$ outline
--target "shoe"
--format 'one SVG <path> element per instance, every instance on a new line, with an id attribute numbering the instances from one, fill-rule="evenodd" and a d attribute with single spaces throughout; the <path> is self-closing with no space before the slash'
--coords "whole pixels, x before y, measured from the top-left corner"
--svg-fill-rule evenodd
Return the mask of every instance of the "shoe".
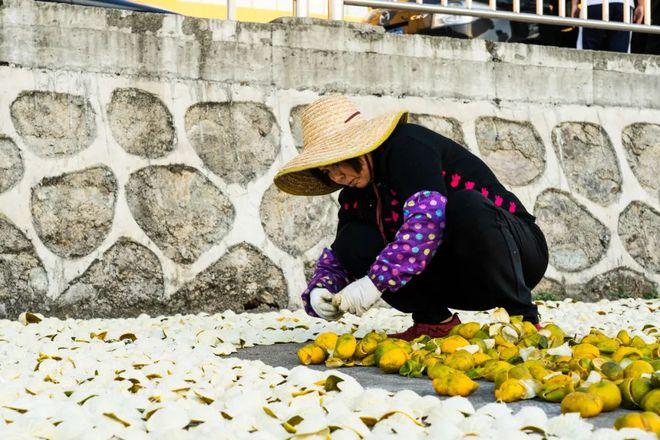
<path id="1" fill-rule="evenodd" d="M 396 338 L 408 341 L 411 341 L 423 335 L 426 335 L 432 338 L 446 337 L 453 327 L 461 323 L 458 314 L 454 314 L 451 320 L 447 322 L 438 324 L 414 323 L 413 326 L 403 332 L 389 335 L 387 336 L 391 338 Z"/>

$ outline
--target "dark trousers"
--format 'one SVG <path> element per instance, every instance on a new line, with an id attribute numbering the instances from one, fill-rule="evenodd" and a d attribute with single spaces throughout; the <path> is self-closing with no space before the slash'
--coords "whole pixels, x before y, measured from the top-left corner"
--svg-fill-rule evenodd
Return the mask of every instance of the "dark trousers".
<path id="1" fill-rule="evenodd" d="M 631 53 L 638 53 L 660 55 L 660 34 L 650 34 L 637 32 L 632 34 L 631 47 Z M 660 24 L 660 0 L 651 0 L 651 24 L 656 26 Z"/>
<path id="2" fill-rule="evenodd" d="M 629 48 L 631 33 L 628 31 L 620 31 L 586 28 L 581 28 L 582 49 L 595 50 L 606 50 L 627 53 Z M 609 3 L 609 19 L 613 22 L 623 22 L 623 3 Z M 587 14 L 589 19 L 594 19 L 598 20 L 602 19 L 602 4 L 588 6 Z M 632 19 L 632 10 L 631 12 L 631 21 Z"/>
<path id="3" fill-rule="evenodd" d="M 523 315 L 527 321 L 538 322 L 537 306 L 532 302 L 531 290 L 541 279 L 548 264 L 548 250 L 543 234 L 535 223 L 518 217 L 499 207 L 476 191 L 464 190 L 450 195 L 446 210 L 446 228 L 443 242 L 425 270 L 395 292 L 385 292 L 382 298 L 393 307 L 401 311 L 412 314 L 415 322 L 436 323 L 448 318 L 451 314 L 448 308 L 467 310 L 485 310 L 496 307 L 503 307 L 512 315 Z M 333 249 L 339 260 L 352 277 L 357 278 L 365 276 L 376 257 L 383 248 L 383 241 L 376 227 L 362 222 L 350 222 L 339 231 Z"/>

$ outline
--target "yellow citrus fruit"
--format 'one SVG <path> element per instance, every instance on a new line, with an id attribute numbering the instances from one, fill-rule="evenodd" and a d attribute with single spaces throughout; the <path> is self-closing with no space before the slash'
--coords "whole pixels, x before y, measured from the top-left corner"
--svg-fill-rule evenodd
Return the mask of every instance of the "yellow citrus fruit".
<path id="1" fill-rule="evenodd" d="M 631 340 L 629 345 L 632 347 L 640 349 L 645 348 L 648 346 L 640 336 L 634 336 Z"/>
<path id="2" fill-rule="evenodd" d="M 573 355 L 574 358 L 594 358 L 600 355 L 600 350 L 595 346 L 591 344 L 587 343 L 581 343 L 583 344 L 578 344 L 572 347 Z"/>
<path id="3" fill-rule="evenodd" d="M 539 347 L 543 345 L 547 345 L 547 338 L 537 332 L 535 333 L 528 333 L 525 335 L 523 337 L 520 344 L 523 347 Z"/>
<path id="4" fill-rule="evenodd" d="M 375 357 L 375 353 L 371 353 L 360 360 L 360 365 L 365 366 L 372 366 L 376 365 Z"/>
<path id="5" fill-rule="evenodd" d="M 543 381 L 545 377 L 552 373 L 552 372 L 541 365 L 532 365 L 528 367 L 528 369 L 533 378 L 538 381 Z"/>
<path id="6" fill-rule="evenodd" d="M 474 337 L 481 328 L 481 324 L 474 322 L 469 322 L 461 325 L 457 331 L 458 335 L 466 339 L 470 339 Z"/>
<path id="7" fill-rule="evenodd" d="M 430 351 L 423 349 L 418 349 L 420 350 L 415 350 L 411 353 L 410 357 L 416 361 L 419 362 L 423 363 L 424 361 L 431 353 Z"/>
<path id="8" fill-rule="evenodd" d="M 618 363 L 610 361 L 603 363 L 600 369 L 601 373 L 608 379 L 613 381 L 617 381 L 623 378 L 624 371 Z"/>
<path id="9" fill-rule="evenodd" d="M 389 338 L 385 332 L 371 331 L 364 336 L 364 338 L 370 339 L 374 339 L 378 342 L 381 342 Z"/>
<path id="10" fill-rule="evenodd" d="M 601 353 L 610 354 L 615 352 L 620 346 L 620 342 L 616 339 L 610 338 L 606 338 L 594 344 L 598 348 Z"/>
<path id="11" fill-rule="evenodd" d="M 623 345 L 629 345 L 630 341 L 630 337 L 628 332 L 625 330 L 620 330 L 617 334 L 616 339 Z"/>
<path id="12" fill-rule="evenodd" d="M 392 338 L 394 339 L 390 339 L 394 344 L 400 348 L 407 352 L 405 353 L 411 354 L 413 350 L 411 344 L 407 341 L 400 339 L 396 339 Z"/>
<path id="13" fill-rule="evenodd" d="M 644 396 L 651 391 L 651 384 L 650 380 L 641 378 L 629 378 L 624 380 L 619 386 L 621 391 L 623 403 L 625 407 L 633 409 L 639 407 Z"/>
<path id="14" fill-rule="evenodd" d="M 598 395 L 586 392 L 575 391 L 565 396 L 561 402 L 561 413 L 579 412 L 581 417 L 586 418 L 597 416 L 603 410 L 603 402 Z"/>
<path id="15" fill-rule="evenodd" d="M 351 334 L 342 334 L 337 340 L 333 356 L 342 359 L 346 360 L 351 358 L 354 354 L 357 346 L 357 342 L 355 337 Z"/>
<path id="16" fill-rule="evenodd" d="M 437 364 L 442 364 L 443 360 L 443 358 L 438 355 L 434 354 L 433 354 L 426 357 L 423 362 L 427 370 L 433 366 Z"/>
<path id="17" fill-rule="evenodd" d="M 491 359 L 493 359 L 488 355 L 487 354 L 480 352 L 476 352 L 478 353 L 474 353 L 473 357 L 474 363 L 477 367 L 478 366 Z"/>
<path id="18" fill-rule="evenodd" d="M 427 373 L 428 377 L 433 380 L 442 376 L 445 376 L 456 373 L 457 371 L 443 364 L 438 363 L 428 368 Z"/>
<path id="19" fill-rule="evenodd" d="M 569 371 L 573 372 L 579 375 L 582 379 L 586 379 L 591 371 L 592 367 L 592 363 L 590 358 L 586 357 L 580 358 L 572 358 L 569 362 Z"/>
<path id="20" fill-rule="evenodd" d="M 475 363 L 473 358 L 471 354 L 463 350 L 459 350 L 451 354 L 445 359 L 444 363 L 448 366 L 457 370 L 464 371 L 470 370 L 474 367 Z"/>
<path id="21" fill-rule="evenodd" d="M 321 348 L 327 353 L 331 353 L 335 348 L 337 342 L 338 336 L 336 333 L 330 332 L 325 332 L 318 335 L 315 340 L 315 344 Z"/>
<path id="22" fill-rule="evenodd" d="M 386 373 L 393 373 L 398 372 L 401 367 L 409 358 L 408 354 L 404 350 L 400 348 L 396 347 L 386 351 L 380 358 L 378 364 L 381 369 Z"/>
<path id="23" fill-rule="evenodd" d="M 541 386 L 538 396 L 542 399 L 549 402 L 560 403 L 564 398 L 567 395 L 573 391 L 571 383 L 567 384 L 557 383 L 548 383 Z"/>
<path id="24" fill-rule="evenodd" d="M 308 344 L 298 350 L 298 355 L 300 362 L 304 365 L 316 364 L 320 364 L 326 359 L 326 354 L 323 349 L 319 347 L 314 344 Z"/>
<path id="25" fill-rule="evenodd" d="M 531 374 L 525 365 L 517 365 L 509 369 L 505 370 L 498 373 L 495 377 L 495 389 L 499 388 L 506 380 L 511 379 L 519 379 L 531 380 L 532 378 Z"/>
<path id="26" fill-rule="evenodd" d="M 551 323 L 546 325 L 538 332 L 547 337 L 551 347 L 557 347 L 563 344 L 566 336 L 562 329 L 558 326 Z"/>
<path id="27" fill-rule="evenodd" d="M 486 381 L 494 382 L 496 376 L 502 371 L 508 370 L 514 366 L 504 361 L 496 360 L 492 360 L 484 363 L 480 370 L 482 376 Z"/>
<path id="28" fill-rule="evenodd" d="M 603 402 L 603 411 L 606 412 L 612 411 L 618 408 L 621 404 L 622 400 L 621 391 L 617 385 L 610 381 L 603 380 L 599 382 L 591 384 L 588 388 L 588 392 L 599 396 Z"/>
<path id="29" fill-rule="evenodd" d="M 518 355 L 519 354 L 519 350 L 517 346 L 508 347 L 503 345 L 501 345 L 497 347 L 497 352 L 498 350 L 500 360 L 506 361 Z"/>
<path id="30" fill-rule="evenodd" d="M 524 399 L 527 394 L 527 389 L 519 379 L 510 378 L 504 381 L 495 391 L 495 396 L 497 400 L 503 402 L 507 403 L 516 401 Z"/>
<path id="31" fill-rule="evenodd" d="M 433 380 L 433 386 L 436 392 L 441 395 L 456 396 L 461 396 L 465 397 L 469 395 L 478 388 L 478 384 L 461 372 L 457 372 L 452 374 L 439 377 Z"/>
<path id="32" fill-rule="evenodd" d="M 461 336 L 455 335 L 453 336 L 449 336 L 443 339 L 440 345 L 440 348 L 443 353 L 453 353 L 460 347 L 469 345 L 469 342 Z"/>
<path id="33" fill-rule="evenodd" d="M 517 346 L 512 342 L 508 340 L 503 336 L 500 334 L 496 334 L 493 339 L 495 340 L 495 343 L 498 349 L 502 348 L 500 347 L 513 348 Z"/>
<path id="34" fill-rule="evenodd" d="M 523 324 L 522 330 L 524 335 L 534 334 L 538 333 L 538 331 L 535 326 L 535 325 L 528 321 L 524 321 Z"/>
<path id="35" fill-rule="evenodd" d="M 617 418 L 614 425 L 616 429 L 629 428 L 637 428 L 660 435 L 660 416 L 651 412 L 644 412 L 640 413 L 628 413 Z"/>
<path id="36" fill-rule="evenodd" d="M 559 384 L 566 385 L 574 382 L 573 381 L 573 380 L 570 376 L 562 374 L 557 374 L 550 377 L 549 377 L 544 380 L 544 383 L 549 384 Z"/>
<path id="37" fill-rule="evenodd" d="M 645 395 L 641 402 L 641 406 L 643 410 L 651 412 L 660 415 L 660 388 L 656 388 Z"/>
<path id="38" fill-rule="evenodd" d="M 638 349 L 631 347 L 623 346 L 618 349 L 612 354 L 612 360 L 617 363 L 621 362 L 624 358 L 628 358 L 633 360 L 638 359 L 642 356 Z"/>
<path id="39" fill-rule="evenodd" d="M 657 368 L 654 366 L 655 371 L 652 376 L 651 379 L 651 384 L 653 388 L 660 388 L 660 365 L 658 365 Z M 657 360 L 660 361 L 660 359 Z"/>
<path id="40" fill-rule="evenodd" d="M 398 347 L 394 342 L 392 339 L 386 339 L 380 342 L 379 342 L 377 346 L 375 351 L 374 351 L 376 363 L 380 361 L 381 356 L 387 351 L 394 348 L 398 348 Z"/>
<path id="41" fill-rule="evenodd" d="M 651 364 L 645 361 L 641 360 L 636 360 L 629 364 L 624 370 L 624 378 L 639 378 L 643 374 L 653 374 L 654 370 Z"/>
<path id="42" fill-rule="evenodd" d="M 366 337 L 359 341 L 356 347 L 355 353 L 355 357 L 359 358 L 363 358 L 375 351 L 378 344 L 378 340 L 373 337 Z"/>

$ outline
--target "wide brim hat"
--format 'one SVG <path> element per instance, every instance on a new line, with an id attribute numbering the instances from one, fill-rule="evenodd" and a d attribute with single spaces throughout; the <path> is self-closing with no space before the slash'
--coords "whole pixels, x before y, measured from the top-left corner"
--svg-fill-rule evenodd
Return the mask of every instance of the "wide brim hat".
<path id="1" fill-rule="evenodd" d="M 275 176 L 274 183 L 281 190 L 294 195 L 322 195 L 331 193 L 341 188 L 338 184 L 323 181 L 311 170 L 361 156 L 377 149 L 390 135 L 398 124 L 407 121 L 407 111 L 390 112 L 371 119 L 365 118 L 351 101 L 343 96 L 327 96 L 319 99 L 308 106 L 301 116 L 303 151 L 283 166 Z"/>

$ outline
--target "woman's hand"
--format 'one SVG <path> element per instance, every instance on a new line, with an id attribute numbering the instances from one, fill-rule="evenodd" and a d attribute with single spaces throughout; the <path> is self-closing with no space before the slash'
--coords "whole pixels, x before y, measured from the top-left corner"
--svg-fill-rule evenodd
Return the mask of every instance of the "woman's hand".
<path id="1" fill-rule="evenodd" d="M 359 316 L 363 314 L 375 304 L 381 296 L 381 292 L 376 287 L 373 283 L 370 278 L 365 276 L 348 285 L 333 298 L 333 303 L 337 304 L 341 312 L 349 312 Z"/>
<path id="2" fill-rule="evenodd" d="M 321 288 L 315 288 L 310 293 L 310 304 L 315 313 L 320 317 L 327 320 L 337 320 L 342 314 L 334 304 L 332 300 L 333 296 L 327 289 Z"/>

